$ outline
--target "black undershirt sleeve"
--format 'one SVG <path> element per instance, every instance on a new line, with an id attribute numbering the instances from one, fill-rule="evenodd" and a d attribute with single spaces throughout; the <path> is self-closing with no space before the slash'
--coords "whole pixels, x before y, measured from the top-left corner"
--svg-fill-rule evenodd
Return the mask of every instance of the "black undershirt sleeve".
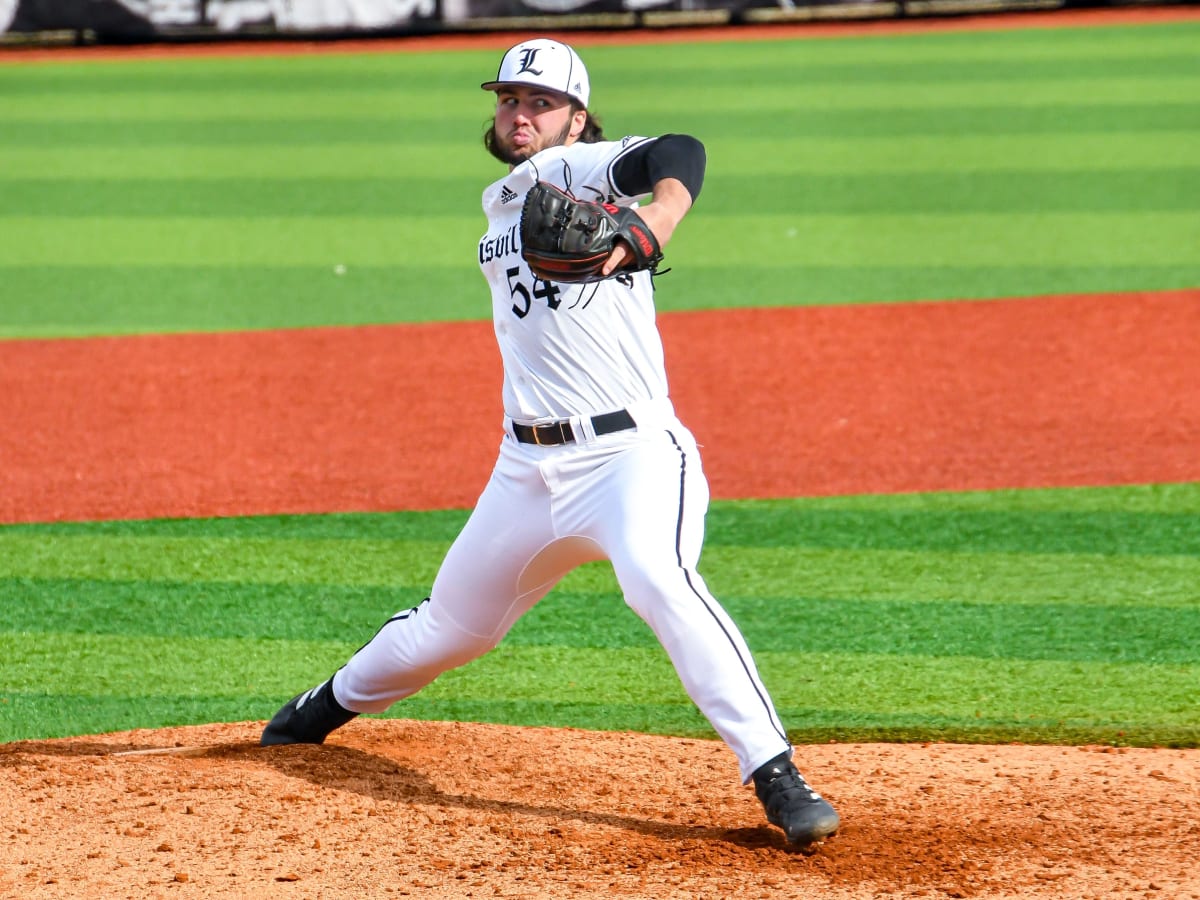
<path id="1" fill-rule="evenodd" d="M 671 176 L 682 182 L 691 195 L 693 202 L 698 198 L 704 179 L 706 156 L 703 144 L 692 136 L 680 134 L 666 134 L 640 145 L 618 160 L 613 166 L 612 175 L 614 186 L 626 196 L 636 197 L 650 193 L 657 182 Z"/>

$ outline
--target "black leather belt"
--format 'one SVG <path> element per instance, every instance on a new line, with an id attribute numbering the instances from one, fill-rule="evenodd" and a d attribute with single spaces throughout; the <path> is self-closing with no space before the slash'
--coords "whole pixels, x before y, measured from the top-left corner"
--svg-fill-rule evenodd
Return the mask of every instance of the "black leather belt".
<path id="1" fill-rule="evenodd" d="M 552 446 L 570 443 L 577 439 L 569 420 L 561 420 L 557 422 L 531 426 L 512 422 L 514 436 L 519 442 L 543 446 Z M 602 414 L 592 417 L 591 422 L 596 435 L 603 435 L 635 428 L 636 424 L 631 415 L 624 409 L 615 412 Z"/>

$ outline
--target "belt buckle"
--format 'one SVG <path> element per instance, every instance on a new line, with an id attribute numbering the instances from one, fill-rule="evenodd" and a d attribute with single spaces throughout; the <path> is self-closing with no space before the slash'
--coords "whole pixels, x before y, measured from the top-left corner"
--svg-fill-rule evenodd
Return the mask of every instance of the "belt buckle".
<path id="1" fill-rule="evenodd" d="M 568 420 L 559 420 L 559 421 L 532 426 L 536 446 L 557 446 L 568 443 L 574 440 L 574 434 Z M 541 441 L 540 434 L 544 430 L 548 433 L 554 433 L 556 440 L 545 442 Z"/>

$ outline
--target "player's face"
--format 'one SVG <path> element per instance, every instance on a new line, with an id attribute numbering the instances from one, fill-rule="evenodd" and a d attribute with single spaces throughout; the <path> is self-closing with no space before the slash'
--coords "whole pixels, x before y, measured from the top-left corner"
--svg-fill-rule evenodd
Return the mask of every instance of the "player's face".
<path id="1" fill-rule="evenodd" d="M 497 103 L 495 119 L 496 145 L 508 163 L 515 166 L 548 147 L 571 144 L 578 138 L 586 121 L 586 111 L 574 112 L 569 99 L 565 94 L 533 87 L 517 85 L 503 87 L 497 91 Z"/>

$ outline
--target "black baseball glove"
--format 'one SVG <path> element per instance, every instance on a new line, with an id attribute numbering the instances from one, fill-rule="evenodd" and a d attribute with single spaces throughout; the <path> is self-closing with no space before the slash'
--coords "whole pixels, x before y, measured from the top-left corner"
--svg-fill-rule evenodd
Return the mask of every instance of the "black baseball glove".
<path id="1" fill-rule="evenodd" d="M 601 270 L 618 240 L 624 241 L 631 255 L 619 271 L 655 270 L 663 257 L 658 241 L 635 211 L 610 204 L 578 200 L 553 185 L 540 181 L 529 190 L 523 206 L 520 225 L 521 253 L 535 275 L 544 280 L 567 283 L 586 283 L 604 280 Z"/>

